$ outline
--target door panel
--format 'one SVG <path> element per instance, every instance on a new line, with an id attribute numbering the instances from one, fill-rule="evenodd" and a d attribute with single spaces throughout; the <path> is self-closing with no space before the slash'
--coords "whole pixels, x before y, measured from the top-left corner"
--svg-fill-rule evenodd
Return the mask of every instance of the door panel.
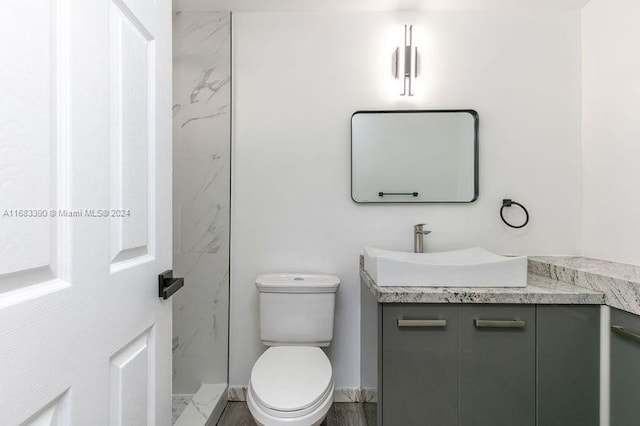
<path id="1" fill-rule="evenodd" d="M 6 42 L 0 44 L 0 93 L 2 97 L 0 104 L 0 240 L 0 307 L 20 302 L 64 287 L 54 280 L 61 278 L 62 249 L 68 241 L 68 236 L 60 228 L 60 221 L 53 218 L 48 209 L 60 206 L 67 183 L 59 171 L 68 165 L 61 154 L 67 149 L 67 141 L 64 134 L 67 116 L 68 98 L 55 90 L 64 84 L 68 53 L 63 25 L 68 8 L 62 1 L 41 0 L 18 5 L 0 17 L 0 35 L 3 40 L 21 40 L 20 49 Z M 39 208 L 45 211 L 31 212 L 27 210 Z M 24 37 L 30 34 L 38 34 L 40 37 Z"/>
<path id="2" fill-rule="evenodd" d="M 628 426 L 637 425 L 640 418 L 640 385 L 640 342 L 628 335 L 611 332 L 610 375 L 610 422 L 611 426 Z M 616 309 L 611 308 L 611 327 L 623 327 L 626 332 L 640 335 L 640 316 Z"/>
<path id="3" fill-rule="evenodd" d="M 460 333 L 460 426 L 535 426 L 535 306 L 495 306 L 461 305 L 459 321 Z M 490 323 L 488 327 L 476 326 L 474 320 L 505 321 L 524 321 L 524 328 L 509 328 L 495 327 Z"/>
<path id="4" fill-rule="evenodd" d="M 153 209 L 148 208 L 154 197 L 153 174 L 148 173 L 153 170 L 155 106 L 152 101 L 155 96 L 154 59 L 155 46 L 153 36 L 123 2 L 114 0 L 110 7 L 111 36 L 110 60 L 111 64 L 110 86 L 111 110 L 111 208 L 122 213 L 111 218 L 111 228 L 112 270 L 117 270 L 122 262 L 136 260 L 135 264 L 149 259 L 154 255 L 149 238 L 153 233 Z"/>
<path id="5" fill-rule="evenodd" d="M 382 386 L 383 390 L 382 425 L 411 425 L 449 426 L 458 424 L 458 361 L 457 357 L 458 337 L 458 305 L 383 305 L 382 336 L 384 344 L 382 350 Z M 398 319 L 413 320 L 443 320 L 447 323 L 441 326 L 437 324 L 422 326 L 417 323 L 401 326 Z"/>
<path id="6" fill-rule="evenodd" d="M 0 280 L 0 420 L 0 425 L 33 424 L 77 425 L 138 424 L 169 425 L 171 421 L 171 302 L 158 299 L 157 275 L 171 267 L 171 115 L 171 1 L 112 0 L 86 1 L 64 0 L 9 0 L 0 16 L 0 37 L 11 42 L 0 44 Z M 31 213 L 11 214 L 23 208 Z M 117 210 L 131 211 L 128 217 Z"/>
<path id="7" fill-rule="evenodd" d="M 69 424 L 69 416 L 68 409 L 69 399 L 68 392 L 66 392 L 44 407 L 24 422 L 23 426 L 56 426 Z"/>
<path id="8" fill-rule="evenodd" d="M 151 332 L 147 331 L 141 336 L 137 338 L 112 357 L 110 361 L 111 368 L 110 379 L 110 425 L 128 425 L 149 424 L 149 420 L 154 417 L 152 402 L 154 398 L 154 391 L 151 367 L 154 361 L 154 355 Z"/>
<path id="9" fill-rule="evenodd" d="M 554 305 L 542 306 L 538 305 L 537 310 L 537 416 L 539 425 L 548 426 L 599 426 L 600 381 L 600 306 L 574 305 Z"/>

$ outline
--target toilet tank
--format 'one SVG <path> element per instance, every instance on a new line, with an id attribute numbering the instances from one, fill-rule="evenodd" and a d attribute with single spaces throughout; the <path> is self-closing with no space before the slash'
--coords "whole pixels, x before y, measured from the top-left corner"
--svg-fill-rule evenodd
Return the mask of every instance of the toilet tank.
<path id="1" fill-rule="evenodd" d="M 338 277 L 332 275 L 310 274 L 265 274 L 257 276 L 256 283 L 259 294 L 260 326 L 261 341 L 268 346 L 299 345 L 308 346 L 328 346 L 333 337 L 335 297 L 340 281 Z"/>

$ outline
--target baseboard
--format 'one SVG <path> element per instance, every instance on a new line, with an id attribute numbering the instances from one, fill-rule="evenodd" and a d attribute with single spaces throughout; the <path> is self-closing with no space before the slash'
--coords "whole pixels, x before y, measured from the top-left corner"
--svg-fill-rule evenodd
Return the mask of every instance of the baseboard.
<path id="1" fill-rule="evenodd" d="M 345 387 L 341 388 L 336 388 L 334 392 L 334 402 L 347 402 L 356 403 L 375 402 L 377 399 L 377 393 L 376 389 L 364 388 L 358 388 Z"/>
<path id="2" fill-rule="evenodd" d="M 365 388 L 343 387 L 334 389 L 334 402 L 350 402 L 354 403 L 375 402 L 377 401 L 377 392 L 375 388 Z M 228 393 L 228 401 L 246 401 L 247 386 L 229 386 Z"/>
<path id="3" fill-rule="evenodd" d="M 233 402 L 237 402 L 246 401 L 247 386 L 232 386 L 230 385 L 228 389 L 228 400 Z"/>

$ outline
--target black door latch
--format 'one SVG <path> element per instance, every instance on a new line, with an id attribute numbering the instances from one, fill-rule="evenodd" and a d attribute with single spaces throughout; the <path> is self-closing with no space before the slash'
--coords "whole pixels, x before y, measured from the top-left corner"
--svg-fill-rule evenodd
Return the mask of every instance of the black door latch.
<path id="1" fill-rule="evenodd" d="M 159 275 L 158 274 L 159 290 L 159 297 L 166 300 L 184 286 L 184 278 L 173 278 L 173 270 L 168 270 Z"/>

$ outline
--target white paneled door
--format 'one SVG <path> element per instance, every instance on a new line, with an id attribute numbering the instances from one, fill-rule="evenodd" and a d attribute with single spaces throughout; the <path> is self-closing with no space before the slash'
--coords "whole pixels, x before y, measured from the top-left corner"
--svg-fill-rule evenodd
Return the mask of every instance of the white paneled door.
<path id="1" fill-rule="evenodd" d="M 0 426 L 21 425 L 169 425 L 171 421 L 171 304 L 158 297 L 158 274 L 171 268 L 171 0 L 5 0 L 0 18 Z"/>

